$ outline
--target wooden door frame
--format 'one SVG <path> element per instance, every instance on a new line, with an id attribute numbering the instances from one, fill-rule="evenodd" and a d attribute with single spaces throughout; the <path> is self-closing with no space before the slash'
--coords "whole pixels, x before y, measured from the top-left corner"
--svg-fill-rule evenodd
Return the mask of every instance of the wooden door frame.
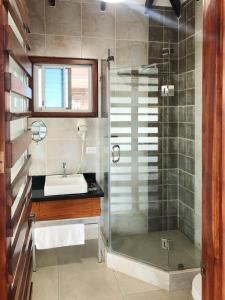
<path id="1" fill-rule="evenodd" d="M 203 215 L 203 265 L 204 269 L 203 284 L 203 300 L 225 300 L 225 76 L 224 72 L 225 56 L 225 7 L 224 0 L 204 0 L 203 10 L 204 14 L 204 22 L 203 29 L 204 33 L 203 50 L 203 141 Z M 6 174 L 0 174 L 0 288 L 0 298 L 4 300 L 8 298 L 7 291 L 8 280 L 7 275 L 7 248 L 6 225 Z M 5 101 L 4 82 L 5 56 L 3 46 L 3 41 L 4 37 L 3 30 L 5 15 L 3 0 L 0 0 L 0 152 L 5 153 L 6 130 L 5 125 Z"/>
<path id="2" fill-rule="evenodd" d="M 5 165 L 6 157 L 6 151 L 5 147 L 6 139 L 6 134 L 5 105 L 6 105 L 5 98 L 4 75 L 6 64 L 6 55 L 4 49 L 4 27 L 6 19 L 6 12 L 5 8 L 3 4 L 3 0 L 0 0 L 0 153 L 3 153 L 4 165 L 4 171 L 2 174 L 0 171 L 0 298 L 4 300 L 8 298 L 8 290 L 9 282 L 7 274 L 8 274 L 7 269 L 7 241 L 6 222 L 7 218 L 6 213 L 6 182 L 7 178 Z"/>
<path id="3" fill-rule="evenodd" d="M 224 0 L 204 0 L 203 17 L 204 21 L 203 26 L 204 35 L 203 42 L 203 184 L 202 188 L 203 196 L 203 207 L 202 211 L 203 215 L 202 221 L 203 231 L 202 235 L 203 247 L 203 300 L 225 300 L 225 72 L 225 4 Z"/>

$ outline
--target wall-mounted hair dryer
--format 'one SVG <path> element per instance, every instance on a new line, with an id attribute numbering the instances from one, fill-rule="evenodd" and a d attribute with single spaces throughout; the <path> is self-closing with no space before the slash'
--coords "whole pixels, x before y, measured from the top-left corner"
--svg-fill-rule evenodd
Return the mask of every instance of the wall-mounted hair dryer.
<path id="1" fill-rule="evenodd" d="M 79 119 L 77 122 L 77 132 L 80 137 L 83 140 L 81 141 L 85 141 L 86 137 L 87 129 L 87 123 L 85 119 Z"/>
<path id="2" fill-rule="evenodd" d="M 76 126 L 78 135 L 79 135 L 82 141 L 81 157 L 79 165 L 77 171 L 76 171 L 77 173 L 82 172 L 82 166 L 84 157 L 85 149 L 86 136 L 88 127 L 87 128 L 87 123 L 85 119 L 78 119 Z"/>

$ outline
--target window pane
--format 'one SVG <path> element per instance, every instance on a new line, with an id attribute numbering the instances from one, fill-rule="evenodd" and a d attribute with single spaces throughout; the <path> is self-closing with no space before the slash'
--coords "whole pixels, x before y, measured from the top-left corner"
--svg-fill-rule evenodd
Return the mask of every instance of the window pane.
<path id="1" fill-rule="evenodd" d="M 79 111 L 79 110 L 84 111 L 91 111 L 92 107 L 91 108 L 92 97 L 91 76 L 91 67 L 87 66 L 77 66 L 71 68 L 71 90 L 72 106 L 72 110 Z"/>
<path id="2" fill-rule="evenodd" d="M 45 107 L 50 108 L 63 108 L 64 106 L 64 80 L 63 71 L 65 71 L 61 68 L 46 68 L 45 71 Z"/>

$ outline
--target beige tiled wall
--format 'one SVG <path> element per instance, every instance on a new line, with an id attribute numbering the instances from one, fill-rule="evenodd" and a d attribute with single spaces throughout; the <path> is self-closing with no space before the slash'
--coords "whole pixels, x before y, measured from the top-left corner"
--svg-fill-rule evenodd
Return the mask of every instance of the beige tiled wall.
<path id="1" fill-rule="evenodd" d="M 62 165 L 63 161 L 67 163 L 67 171 L 71 173 L 78 169 L 81 156 L 81 140 L 76 131 L 76 119 L 68 118 L 43 118 L 42 120 L 47 127 L 47 138 L 37 144 L 36 142 L 32 142 L 30 148 L 30 152 L 32 155 L 32 160 L 31 175 L 44 175 L 59 174 L 63 172 Z M 99 146 L 98 119 L 87 119 L 87 123 L 88 129 L 86 143 L 86 147 L 96 147 L 96 154 L 85 154 L 82 172 L 99 172 Z M 30 118 L 30 125 L 37 119 Z"/>
<path id="2" fill-rule="evenodd" d="M 47 0 L 27 0 L 31 21 L 31 32 L 30 36 L 32 48 L 30 55 L 64 57 L 106 59 L 109 47 L 117 58 L 117 63 L 121 65 L 126 65 L 131 63 L 135 65 L 143 64 L 147 63 L 148 55 L 148 19 L 144 12 L 144 8 L 139 5 L 134 5 L 135 1 L 128 1 L 128 4 L 107 4 L 107 8 L 105 12 L 100 12 L 100 4 L 99 0 L 56 0 L 56 7 L 49 7 Z M 30 152 L 33 158 L 33 162 L 31 170 L 31 175 L 37 175 L 58 173 L 62 171 L 62 162 L 66 161 L 68 165 L 69 171 L 74 171 L 79 163 L 80 155 L 81 142 L 75 131 L 75 119 L 51 119 L 45 118 L 44 121 L 48 129 L 48 134 L 46 139 L 37 145 L 33 142 L 30 148 Z M 99 139 L 99 118 L 87 119 L 88 125 L 88 129 L 87 146 L 96 146 L 96 154 L 85 155 L 84 171 L 91 171 L 100 172 L 100 161 L 99 154 L 101 150 Z M 30 122 L 35 121 L 32 118 Z"/>

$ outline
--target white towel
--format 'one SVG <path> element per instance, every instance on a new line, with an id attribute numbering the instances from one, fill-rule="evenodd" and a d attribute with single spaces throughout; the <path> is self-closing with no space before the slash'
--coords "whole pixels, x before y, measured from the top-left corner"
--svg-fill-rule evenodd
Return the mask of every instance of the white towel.
<path id="1" fill-rule="evenodd" d="M 85 244 L 84 224 L 67 224 L 69 225 L 64 225 L 50 226 L 35 228 L 34 231 L 34 239 L 35 245 L 37 249 L 48 249 L 60 247 L 79 245 Z"/>

